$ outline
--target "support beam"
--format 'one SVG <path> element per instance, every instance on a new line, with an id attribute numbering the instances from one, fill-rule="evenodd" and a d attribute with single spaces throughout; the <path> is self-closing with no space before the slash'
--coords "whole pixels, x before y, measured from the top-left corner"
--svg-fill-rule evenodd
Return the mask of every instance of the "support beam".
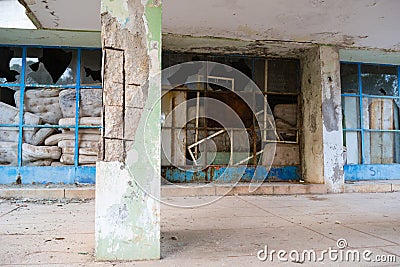
<path id="1" fill-rule="evenodd" d="M 340 64 L 338 51 L 335 47 L 329 46 L 320 46 L 307 52 L 302 60 L 303 68 L 302 77 L 303 119 L 302 161 L 303 177 L 306 182 L 315 183 L 324 183 L 327 187 L 328 192 L 343 192 L 344 185 L 343 160 L 343 148 L 342 125 L 340 74 Z"/>
<path id="2" fill-rule="evenodd" d="M 160 115 L 161 105 L 159 100 L 161 92 L 160 74 L 161 42 L 161 5 L 159 1 L 121 0 L 102 0 L 101 10 L 103 58 L 103 125 L 102 156 L 97 164 L 96 181 L 96 260 L 144 260 L 160 258 L 160 207 L 159 203 L 160 189 Z"/>

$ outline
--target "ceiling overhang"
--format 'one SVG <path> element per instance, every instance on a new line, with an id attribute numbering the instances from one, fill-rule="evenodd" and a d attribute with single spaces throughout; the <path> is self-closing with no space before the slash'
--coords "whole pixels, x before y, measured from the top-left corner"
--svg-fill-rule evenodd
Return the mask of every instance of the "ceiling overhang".
<path id="1" fill-rule="evenodd" d="M 1 44 L 14 45 L 24 45 L 47 46 L 60 46 L 96 48 L 101 48 L 101 41 L 100 32 L 70 31 L 45 30 L 41 29 L 20 29 L 4 28 L 0 28 Z"/>
<path id="2" fill-rule="evenodd" d="M 207 45 L 204 40 L 214 38 L 253 43 L 257 46 L 272 42 L 280 42 L 289 47 L 313 44 L 321 44 L 336 45 L 343 48 L 361 48 L 376 49 L 388 51 L 400 51 L 400 37 L 397 28 L 400 23 L 400 17 L 397 12 L 400 8 L 400 1 L 390 0 L 295 0 L 253 0 L 249 1 L 239 0 L 228 1 L 224 0 L 205 0 L 201 1 L 175 0 L 164 0 L 163 5 L 163 13 L 162 28 L 166 43 L 174 47 L 172 38 L 176 37 L 177 42 L 182 40 L 181 36 L 204 38 L 202 46 Z M 40 28 L 94 31 L 100 31 L 100 8 L 101 0 L 18 0 L 25 6 L 30 17 Z"/>

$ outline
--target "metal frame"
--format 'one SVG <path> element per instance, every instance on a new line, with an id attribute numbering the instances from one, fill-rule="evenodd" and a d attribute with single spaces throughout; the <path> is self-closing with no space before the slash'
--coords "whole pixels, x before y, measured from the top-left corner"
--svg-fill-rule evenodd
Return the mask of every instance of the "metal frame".
<path id="1" fill-rule="evenodd" d="M 196 116 L 195 126 L 192 130 L 195 130 L 195 143 L 189 146 L 187 146 L 189 154 L 193 161 L 195 166 L 198 166 L 196 158 L 198 154 L 198 145 L 206 140 L 210 139 L 224 132 L 231 132 L 239 129 L 232 128 L 228 128 L 224 129 L 220 128 L 211 128 L 207 126 L 206 119 L 203 127 L 198 127 L 198 116 Z M 253 81 L 254 79 L 255 60 L 260 59 L 267 60 L 266 58 L 248 55 L 230 54 L 226 55 L 216 54 L 204 54 L 204 56 L 211 58 L 242 58 L 246 59 L 251 60 L 252 76 Z M 209 90 L 207 86 L 204 86 L 204 88 L 190 89 L 179 86 L 171 90 L 173 91 L 196 92 L 196 115 L 198 115 L 199 105 L 199 100 L 200 93 L 203 93 L 206 98 Z M 231 91 L 235 91 L 234 79 L 230 78 L 215 76 L 208 76 L 209 79 L 218 79 L 222 80 L 231 81 L 232 85 Z M 198 131 L 205 131 L 206 133 L 211 130 L 212 131 L 218 131 L 198 141 Z M 257 155 L 261 154 L 253 149 L 253 155 L 248 158 L 248 160 L 253 158 L 253 163 L 248 162 L 249 165 L 256 165 Z M 258 128 L 251 129 L 246 127 L 246 130 L 253 130 L 255 136 Z M 178 53 L 173 53 L 167 51 L 162 54 L 169 55 L 173 55 Z M 169 127 L 163 126 L 164 129 L 172 130 L 177 127 Z M 252 146 L 254 149 L 256 146 L 256 138 L 254 138 Z M 170 90 L 171 88 L 163 86 L 161 90 Z M 186 130 L 190 130 L 193 127 L 185 127 Z M 207 162 L 207 150 L 205 153 L 205 159 Z M 232 153 L 229 161 L 232 163 Z M 231 139 L 231 153 L 233 148 Z M 265 98 L 267 93 L 263 91 Z M 223 93 L 221 92 L 213 92 L 216 93 Z M 250 92 L 253 94 L 255 92 Z M 206 110 L 206 107 L 203 108 Z M 194 152 L 191 150 L 194 149 Z"/>
<path id="2" fill-rule="evenodd" d="M 257 158 L 263 151 L 257 151 L 257 138 L 253 138 L 253 144 L 250 144 L 252 151 L 249 156 L 242 159 L 237 162 L 233 162 L 232 152 L 233 146 L 231 137 L 231 155 L 229 162 L 232 167 L 227 167 L 220 164 L 214 164 L 210 166 L 202 172 L 194 174 L 190 171 L 183 171 L 171 166 L 162 166 L 163 177 L 166 177 L 169 181 L 174 182 L 212 181 L 216 177 L 223 175 L 226 178 L 218 178 L 226 181 L 231 181 L 236 174 L 238 168 L 246 167 L 246 173 L 240 180 L 245 181 L 250 180 L 257 164 Z M 197 145 L 220 134 L 227 132 L 231 133 L 239 129 L 231 128 L 214 128 L 208 127 L 206 123 L 200 129 L 198 117 L 199 113 L 199 103 L 198 99 L 201 93 L 207 98 L 208 87 L 196 89 L 170 86 L 163 85 L 161 90 L 168 90 L 189 92 L 193 94 L 196 99 L 196 113 L 197 117 L 192 126 L 186 126 L 185 130 L 194 130 L 195 134 L 194 143 L 186 146 L 189 154 L 188 156 L 193 160 L 194 166 L 198 165 L 196 159 L 198 152 Z M 265 122 L 254 129 L 246 128 L 246 131 L 253 131 L 254 137 L 259 130 L 261 134 L 261 141 L 267 142 L 265 139 L 269 117 L 266 114 L 265 110 L 267 98 L 276 95 L 284 95 L 291 96 L 297 99 L 298 110 L 300 110 L 300 90 L 295 93 L 287 93 L 269 92 L 267 89 L 267 78 L 268 58 L 258 56 L 229 54 L 225 55 L 217 54 L 200 54 L 210 60 L 214 60 L 220 58 L 243 58 L 249 60 L 251 64 L 253 82 L 255 78 L 255 71 L 256 60 L 263 60 L 265 63 L 264 88 L 261 88 L 263 94 L 264 102 L 263 109 L 256 114 L 259 115 L 264 113 Z M 299 180 L 301 176 L 300 166 L 283 166 L 271 168 L 268 176 L 268 180 Z M 299 144 L 300 127 L 299 122 L 299 118 L 297 118 L 298 123 L 296 127 L 290 130 L 296 130 L 296 141 L 273 140 L 273 142 Z M 211 130 L 215 132 L 199 140 L 198 131 L 205 131 L 206 133 Z M 265 176 L 268 172 L 257 170 L 257 179 L 264 180 Z M 173 127 L 162 127 L 165 129 L 172 130 L 181 128 L 172 126 Z M 163 55 L 175 55 L 180 53 L 175 53 L 167 51 Z M 248 92 L 253 94 L 253 99 L 255 99 L 255 92 Z M 222 92 L 213 92 L 217 94 Z M 236 89 L 232 88 L 233 92 Z M 208 157 L 206 152 L 205 157 Z M 247 166 L 243 165 L 245 162 Z"/>
<path id="3" fill-rule="evenodd" d="M 80 89 L 95 89 L 102 90 L 102 85 L 81 85 L 81 59 L 82 51 L 87 50 L 101 50 L 101 48 L 71 47 L 67 46 L 14 45 L 0 44 L 0 47 L 22 48 L 22 66 L 19 83 L 0 83 L 0 90 L 4 87 L 20 87 L 19 124 L 0 124 L 0 127 L 18 127 L 18 166 L 0 166 L 0 183 L 7 183 L 14 182 L 17 177 L 25 176 L 22 180 L 23 183 L 39 182 L 57 182 L 72 183 L 76 182 L 91 183 L 95 183 L 95 167 L 87 166 L 79 166 L 79 129 L 101 129 L 103 126 L 85 126 L 79 125 L 80 99 Z M 56 167 L 44 166 L 22 166 L 22 154 L 23 128 L 75 128 L 74 165 L 68 165 Z M 74 125 L 63 126 L 59 125 L 30 125 L 24 123 L 24 99 L 26 87 L 38 87 L 52 89 L 75 89 L 76 96 L 75 115 L 75 121 Z M 77 50 L 77 62 L 75 75 L 76 79 L 75 84 L 64 85 L 40 84 L 26 84 L 25 80 L 26 76 L 25 69 L 26 71 L 27 49 L 34 48 L 40 49 L 47 48 L 55 48 L 73 50 Z M 35 175 L 36 173 L 38 177 L 30 177 Z"/>
<path id="4" fill-rule="evenodd" d="M 351 181 L 362 180 L 396 179 L 399 179 L 400 164 L 395 163 L 391 164 L 367 164 L 365 157 L 365 133 L 377 132 L 400 133 L 400 130 L 394 130 L 368 129 L 364 127 L 363 118 L 363 99 L 371 99 L 375 98 L 380 99 L 396 99 L 400 100 L 399 80 L 400 78 L 400 65 L 355 62 L 341 61 L 341 63 L 351 65 L 357 65 L 357 71 L 358 93 L 342 93 L 341 97 L 353 97 L 358 99 L 359 103 L 359 115 L 360 123 L 359 128 L 343 128 L 343 132 L 353 132 L 360 133 L 361 143 L 361 164 L 353 164 L 345 165 L 344 169 L 345 171 L 345 180 Z M 375 95 L 363 94 L 362 73 L 361 66 L 363 65 L 388 66 L 397 68 L 397 80 L 398 92 L 397 96 Z"/>

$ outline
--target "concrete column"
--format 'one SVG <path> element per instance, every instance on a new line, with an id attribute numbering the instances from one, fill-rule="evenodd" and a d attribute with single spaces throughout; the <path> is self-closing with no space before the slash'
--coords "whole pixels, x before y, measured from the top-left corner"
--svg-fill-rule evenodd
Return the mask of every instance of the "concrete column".
<path id="1" fill-rule="evenodd" d="M 160 195 L 160 115 L 161 105 L 159 100 L 161 92 L 160 76 L 161 40 L 161 3 L 156 0 L 149 1 L 133 0 L 101 0 L 102 41 L 103 51 L 103 136 L 100 159 L 96 167 L 96 210 L 95 214 L 96 260 L 140 260 L 160 258 L 160 208 L 158 199 Z"/>
<path id="2" fill-rule="evenodd" d="M 341 109 L 340 66 L 338 49 L 330 46 L 319 46 L 319 47 L 309 50 L 302 59 L 302 83 L 303 115 L 302 165 L 304 181 L 312 183 L 322 183 L 326 184 L 328 192 L 343 192 L 344 185 L 343 158 L 342 116 Z"/>

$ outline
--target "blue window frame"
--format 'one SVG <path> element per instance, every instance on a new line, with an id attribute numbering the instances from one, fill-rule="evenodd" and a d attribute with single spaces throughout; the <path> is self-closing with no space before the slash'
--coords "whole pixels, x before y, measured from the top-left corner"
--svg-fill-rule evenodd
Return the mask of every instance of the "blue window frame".
<path id="1" fill-rule="evenodd" d="M 352 180 L 400 179 L 400 119 L 400 94 L 399 87 L 400 67 L 396 65 L 388 65 L 364 63 L 341 62 L 341 78 L 344 144 L 346 148 L 347 160 L 345 167 L 345 180 Z"/>
<path id="2" fill-rule="evenodd" d="M 15 162 L 5 160 L 9 151 L 13 155 L 14 151 L 2 149 L 4 162 L 0 162 L 0 184 L 8 184 L 18 180 L 24 183 L 77 183 L 95 183 L 95 166 L 83 166 L 85 162 L 80 162 L 80 155 L 82 150 L 80 146 L 83 141 L 80 132 L 98 132 L 99 139 L 102 126 L 100 117 L 102 101 L 101 70 L 101 49 L 95 48 L 48 46 L 14 45 L 0 45 L 0 78 L 0 98 L 2 97 L 1 92 L 10 91 L 15 91 L 15 107 L 11 103 L 14 99 L 5 97 L 0 109 L 11 111 L 19 115 L 16 119 L 7 121 L 0 115 L 0 134 L 6 142 L 1 143 L 11 147 L 17 142 Z M 33 161 L 25 164 L 28 152 L 23 149 L 28 146 L 33 149 L 48 149 L 52 146 L 46 146 L 44 140 L 25 145 L 27 141 L 28 132 L 37 132 L 41 129 L 54 129 L 49 131 L 61 131 L 60 136 L 68 131 L 71 146 L 68 151 L 70 158 L 61 160 L 64 150 L 59 149 L 53 159 Z M 74 123 L 59 123 L 61 117 L 56 114 L 52 117 L 51 110 L 44 115 L 40 112 L 49 108 L 53 104 L 35 106 L 35 92 L 65 92 L 69 90 L 69 101 L 68 103 L 69 121 Z M 83 123 L 82 117 L 91 116 L 91 111 L 85 109 L 86 102 L 92 102 L 98 106 L 93 117 L 98 118 L 97 123 Z M 98 148 L 93 146 L 86 149 L 91 151 L 92 158 L 97 156 L 92 152 Z M 32 92 L 33 97 L 28 101 L 27 91 Z M 39 110 L 40 115 L 34 114 L 33 110 Z M 31 120 L 30 117 L 39 117 L 39 120 Z M 60 153 L 60 160 L 56 161 L 58 153 Z M 15 132 L 19 136 L 12 136 Z M 0 141 L 4 141 L 1 136 Z M 97 97 L 93 98 L 94 93 Z"/>

